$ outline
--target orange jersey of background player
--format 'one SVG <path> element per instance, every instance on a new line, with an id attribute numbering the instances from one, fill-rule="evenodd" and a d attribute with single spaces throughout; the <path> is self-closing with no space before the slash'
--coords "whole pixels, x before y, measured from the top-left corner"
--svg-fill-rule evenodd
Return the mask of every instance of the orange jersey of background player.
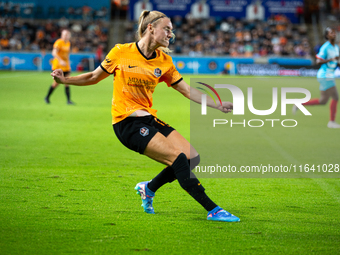
<path id="1" fill-rule="evenodd" d="M 65 65 L 62 65 L 57 57 L 54 58 L 52 64 L 52 70 L 60 69 L 65 72 L 67 72 L 71 71 L 69 58 L 70 50 L 70 41 L 66 42 L 62 39 L 58 39 L 55 43 L 54 42 L 53 49 L 56 50 L 56 55 L 57 53 L 58 57 L 64 61 L 65 61 Z"/>
<path id="2" fill-rule="evenodd" d="M 130 115 L 137 110 L 144 110 L 156 117 L 157 110 L 151 108 L 153 104 L 152 96 L 157 84 L 164 81 L 169 87 L 176 84 L 182 80 L 182 77 L 176 69 L 172 61 L 171 57 L 162 51 L 157 49 L 151 58 L 146 58 L 137 46 L 137 43 L 130 43 L 126 44 L 117 44 L 108 54 L 105 59 L 101 64 L 101 68 L 106 72 L 114 75 L 114 84 L 112 104 L 112 123 L 114 124 L 122 120 Z"/>

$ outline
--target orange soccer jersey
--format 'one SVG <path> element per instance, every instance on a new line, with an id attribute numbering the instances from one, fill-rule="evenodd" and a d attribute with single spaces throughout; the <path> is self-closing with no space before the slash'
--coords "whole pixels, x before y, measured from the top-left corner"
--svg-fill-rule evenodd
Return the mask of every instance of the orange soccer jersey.
<path id="1" fill-rule="evenodd" d="M 156 117 L 157 110 L 151 109 L 153 102 L 152 95 L 158 83 L 165 81 L 169 87 L 176 84 L 182 80 L 182 77 L 176 69 L 172 61 L 171 57 L 160 50 L 156 50 L 151 58 L 146 58 L 138 47 L 137 43 L 129 43 L 127 44 L 117 44 L 108 54 L 105 59 L 101 64 L 101 68 L 106 72 L 110 74 L 114 74 L 114 84 L 112 104 L 112 123 L 114 124 L 122 120 L 130 115 L 137 110 L 145 110 Z"/>
<path id="2" fill-rule="evenodd" d="M 57 49 L 57 53 L 60 58 L 66 62 L 66 65 L 61 65 L 58 59 L 56 58 L 53 59 L 52 66 L 52 70 L 61 69 L 63 70 L 61 71 L 67 72 L 71 71 L 69 58 L 70 50 L 70 42 L 67 42 L 67 43 L 63 40 L 62 39 L 58 39 L 54 44 L 52 48 Z"/>

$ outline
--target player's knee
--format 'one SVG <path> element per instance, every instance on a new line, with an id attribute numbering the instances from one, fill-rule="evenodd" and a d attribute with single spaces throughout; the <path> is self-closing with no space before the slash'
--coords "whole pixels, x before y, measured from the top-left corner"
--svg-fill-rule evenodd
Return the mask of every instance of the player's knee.
<path id="1" fill-rule="evenodd" d="M 323 99 L 323 98 L 319 100 L 319 104 L 321 105 L 325 105 L 328 101 L 328 99 Z"/>
<path id="2" fill-rule="evenodd" d="M 168 165 L 171 166 L 177 159 L 181 154 L 184 154 L 185 158 L 186 158 L 185 154 L 181 151 L 177 149 L 172 149 L 174 150 L 169 151 L 170 160 Z M 182 156 L 181 157 L 182 159 Z"/>
<path id="3" fill-rule="evenodd" d="M 188 161 L 190 168 L 190 170 L 196 169 L 195 168 L 200 162 L 200 155 L 197 155 L 197 156 L 190 159 Z"/>

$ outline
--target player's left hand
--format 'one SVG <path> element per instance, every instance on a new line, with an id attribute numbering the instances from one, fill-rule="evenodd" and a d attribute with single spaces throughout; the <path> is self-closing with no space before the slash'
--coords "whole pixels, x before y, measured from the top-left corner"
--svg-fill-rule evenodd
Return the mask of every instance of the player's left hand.
<path id="1" fill-rule="evenodd" d="M 225 113 L 227 113 L 231 112 L 233 108 L 233 104 L 230 102 L 222 102 L 222 105 L 219 105 L 218 108 L 219 110 Z"/>

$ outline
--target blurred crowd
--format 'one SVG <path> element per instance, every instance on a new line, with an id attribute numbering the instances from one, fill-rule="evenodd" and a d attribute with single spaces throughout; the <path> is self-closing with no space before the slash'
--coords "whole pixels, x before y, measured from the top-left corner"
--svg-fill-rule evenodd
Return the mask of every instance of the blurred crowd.
<path id="1" fill-rule="evenodd" d="M 19 3 L 14 3 L 10 1 L 0 2 L 0 17 L 20 17 L 26 19 L 33 19 L 37 20 L 42 19 L 58 19 L 62 17 L 69 19 L 74 19 L 91 20 L 102 19 L 109 20 L 109 13 L 108 9 L 104 6 L 97 10 L 87 5 L 77 6 L 72 5 L 67 7 L 61 6 L 57 8 L 52 4 L 48 7 L 44 7 L 40 5 L 36 5 L 33 3 L 28 2 L 26 3 L 21 2 Z M 71 0 L 70 3 L 74 4 Z"/>
<path id="2" fill-rule="evenodd" d="M 60 34 L 63 29 L 68 29 L 72 32 L 71 43 L 71 49 L 73 53 L 82 52 L 95 52 L 99 50 L 107 51 L 108 42 L 108 23 L 102 20 L 86 21 L 69 20 L 64 17 L 54 21 L 48 20 L 38 20 L 24 19 L 13 17 L 7 17 L 9 18 L 0 17 L 0 50 L 23 51 L 51 51 L 56 40 L 60 38 Z"/>
<path id="3" fill-rule="evenodd" d="M 170 49 L 176 54 L 180 54 L 192 56 L 202 56 L 206 55 L 217 56 L 246 57 L 277 56 L 309 57 L 313 53 L 308 38 L 306 24 L 292 24 L 284 15 L 275 15 L 265 21 L 257 21 L 237 20 L 232 17 L 221 19 L 212 17 L 208 19 L 198 19 L 187 17 L 175 16 L 172 21 L 176 37 L 174 43 L 170 45 Z M 15 15 L 15 8 L 9 9 L 4 8 L 0 11 L 8 14 L 0 16 L 0 50 L 23 51 L 51 51 L 54 43 L 60 36 L 61 30 L 67 28 L 72 32 L 71 44 L 73 53 L 80 52 L 108 52 L 109 22 L 104 19 L 93 19 L 93 9 L 84 6 L 79 13 L 73 8 L 65 10 L 68 16 L 61 16 L 61 18 L 47 19 L 23 18 L 19 15 Z M 126 27 L 125 42 L 135 41 L 136 22 L 128 21 Z M 80 15 L 81 19 L 78 19 L 71 15 Z M 52 13 L 51 9 L 50 18 Z"/>
<path id="4" fill-rule="evenodd" d="M 300 24 L 292 24 L 284 15 L 277 15 L 270 18 L 266 21 L 247 21 L 237 20 L 232 17 L 225 19 L 221 19 L 211 18 L 207 20 L 189 18 L 187 19 L 180 16 L 173 17 L 172 21 L 176 38 L 174 43 L 169 47 L 177 54 L 183 54 L 191 56 L 202 56 L 206 55 L 221 56 L 228 55 L 234 57 L 253 57 L 268 56 L 272 55 L 281 56 L 308 57 L 312 54 L 310 45 L 307 34 L 307 29 L 306 25 Z M 136 25 L 131 21 L 126 28 L 127 32 L 125 38 L 127 42 L 134 40 Z"/>

